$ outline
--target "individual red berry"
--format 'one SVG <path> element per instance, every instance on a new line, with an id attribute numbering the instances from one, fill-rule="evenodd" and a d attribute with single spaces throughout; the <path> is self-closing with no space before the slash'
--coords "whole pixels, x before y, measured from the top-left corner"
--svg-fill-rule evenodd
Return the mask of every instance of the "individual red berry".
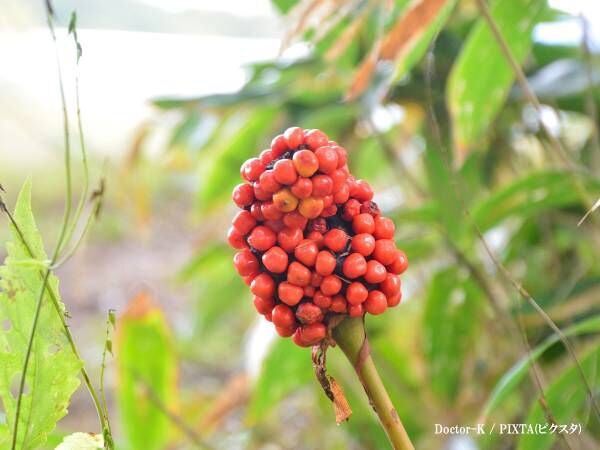
<path id="1" fill-rule="evenodd" d="M 362 317 L 364 314 L 364 309 L 363 304 L 360 304 L 356 305 L 348 305 L 348 315 L 351 317 Z"/>
<path id="2" fill-rule="evenodd" d="M 256 202 L 251 205 L 250 210 L 250 211 L 252 215 L 257 221 L 261 221 L 265 220 L 264 216 L 262 213 L 261 206 L 262 208 L 262 203 L 260 202 Z"/>
<path id="3" fill-rule="evenodd" d="M 299 199 L 307 199 L 312 195 L 313 187 L 312 181 L 308 178 L 300 177 L 294 183 L 291 188 L 292 193 Z"/>
<path id="4" fill-rule="evenodd" d="M 394 222 L 390 219 L 382 216 L 375 217 L 375 229 L 373 234 L 376 239 L 394 239 L 395 227 Z"/>
<path id="5" fill-rule="evenodd" d="M 265 220 L 279 220 L 283 218 L 283 213 L 274 203 L 274 202 L 269 200 L 262 203 L 261 206 L 261 212 Z"/>
<path id="6" fill-rule="evenodd" d="M 313 299 L 313 303 L 316 305 L 321 308 L 326 309 L 330 307 L 332 303 L 332 299 L 331 297 L 324 294 L 323 294 L 320 290 L 315 292 Z"/>
<path id="7" fill-rule="evenodd" d="M 279 327 L 286 328 L 292 328 L 296 322 L 294 313 L 292 309 L 288 305 L 282 304 L 277 304 L 272 310 L 272 320 L 275 325 Z"/>
<path id="8" fill-rule="evenodd" d="M 271 193 L 267 192 L 262 188 L 258 182 L 253 183 L 253 189 L 254 195 L 257 200 L 264 201 L 271 199 Z"/>
<path id="9" fill-rule="evenodd" d="M 358 282 L 352 282 L 348 287 L 346 291 L 346 296 L 347 302 L 351 305 L 357 305 L 363 302 L 367 299 L 368 294 L 368 290 L 362 283 Z"/>
<path id="10" fill-rule="evenodd" d="M 267 227 L 276 233 L 278 233 L 285 227 L 284 223 L 280 220 L 267 220 L 262 224 Z"/>
<path id="11" fill-rule="evenodd" d="M 376 241 L 374 250 L 372 256 L 377 260 L 383 264 L 386 265 L 393 263 L 397 256 L 397 250 L 394 241 L 387 239 L 381 239 Z"/>
<path id="12" fill-rule="evenodd" d="M 239 211 L 233 219 L 232 222 L 233 227 L 243 235 L 249 234 L 255 226 L 257 222 L 250 212 L 246 210 L 241 210 L 243 211 Z"/>
<path id="13" fill-rule="evenodd" d="M 297 211 L 292 211 L 285 214 L 283 218 L 283 223 L 287 226 L 291 228 L 305 229 L 308 222 L 308 220 Z"/>
<path id="14" fill-rule="evenodd" d="M 322 249 L 324 244 L 323 243 L 324 239 L 323 234 L 317 231 L 310 231 L 306 237 L 306 238 L 311 240 L 315 242 L 320 250 L 321 249 Z"/>
<path id="15" fill-rule="evenodd" d="M 345 203 L 342 218 L 347 221 L 352 221 L 354 217 L 360 214 L 360 203 L 355 199 L 350 199 Z"/>
<path id="16" fill-rule="evenodd" d="M 285 188 L 280 190 L 273 195 L 273 203 L 280 211 L 285 212 L 290 212 L 295 210 L 298 205 L 298 200 L 291 192 L 289 188 Z"/>
<path id="17" fill-rule="evenodd" d="M 323 276 L 315 272 L 312 272 L 311 277 L 311 286 L 315 287 L 316 288 L 320 287 L 321 284 L 323 279 Z"/>
<path id="18" fill-rule="evenodd" d="M 298 327 L 292 336 L 292 340 L 297 346 L 304 347 L 310 347 L 312 344 L 304 340 L 302 332 L 302 327 Z"/>
<path id="19" fill-rule="evenodd" d="M 335 205 L 329 205 L 331 206 L 324 207 L 323 212 L 320 214 L 324 217 L 330 217 L 336 215 L 337 211 L 337 206 Z"/>
<path id="20" fill-rule="evenodd" d="M 361 204 L 361 213 L 365 213 L 369 214 L 375 218 L 381 214 L 379 207 L 376 202 L 370 201 L 366 201 Z"/>
<path id="21" fill-rule="evenodd" d="M 288 148 L 287 141 L 283 135 L 278 135 L 272 140 L 271 145 L 272 154 L 274 158 L 278 158 L 279 157 L 288 150 Z"/>
<path id="22" fill-rule="evenodd" d="M 302 331 L 302 341 L 306 342 L 307 344 L 312 345 L 319 343 L 323 339 L 324 339 L 327 333 L 327 329 L 325 325 L 321 322 L 315 322 L 317 323 L 308 324 L 301 327 Z"/>
<path id="23" fill-rule="evenodd" d="M 338 168 L 340 168 L 344 166 L 347 162 L 347 152 L 344 148 L 339 146 L 334 147 L 337 153 L 338 157 Z"/>
<path id="24" fill-rule="evenodd" d="M 401 290 L 401 282 L 399 277 L 393 274 L 388 274 L 383 282 L 379 285 L 381 291 L 389 298 L 394 296 L 398 294 Z"/>
<path id="25" fill-rule="evenodd" d="M 254 254 L 248 249 L 244 249 L 234 255 L 234 265 L 238 273 L 242 276 L 246 276 L 258 273 L 260 266 L 258 260 Z"/>
<path id="26" fill-rule="evenodd" d="M 357 278 L 364 275 L 367 269 L 367 263 L 363 255 L 359 253 L 353 253 L 345 258 L 342 266 L 342 270 L 345 276 L 351 279 Z"/>
<path id="27" fill-rule="evenodd" d="M 315 196 L 320 197 L 324 197 L 330 195 L 333 191 L 333 182 L 332 178 L 327 175 L 317 175 L 312 178 L 313 192 L 311 193 Z"/>
<path id="28" fill-rule="evenodd" d="M 277 273 L 282 273 L 286 270 L 288 263 L 288 255 L 281 247 L 275 246 L 266 251 L 262 256 L 262 261 L 264 265 L 270 272 Z"/>
<path id="29" fill-rule="evenodd" d="M 295 258 L 303 264 L 308 267 L 313 267 L 315 264 L 319 250 L 317 244 L 313 241 L 309 239 L 305 239 L 296 246 L 294 250 L 294 254 Z"/>
<path id="30" fill-rule="evenodd" d="M 331 303 L 330 310 L 337 313 L 345 313 L 347 309 L 347 302 L 345 298 L 341 295 L 338 295 L 334 296 Z"/>
<path id="31" fill-rule="evenodd" d="M 357 233 L 366 233 L 373 234 L 375 227 L 374 218 L 369 214 L 365 213 L 361 213 L 353 218 L 352 223 L 353 230 Z"/>
<path id="32" fill-rule="evenodd" d="M 348 236 L 345 231 L 337 228 L 333 228 L 327 232 L 324 236 L 324 242 L 325 246 L 334 252 L 340 252 L 345 249 L 348 241 Z"/>
<path id="33" fill-rule="evenodd" d="M 340 292 L 342 286 L 342 282 L 337 276 L 333 275 L 329 275 L 323 278 L 320 288 L 322 293 L 328 296 L 332 296 Z"/>
<path id="34" fill-rule="evenodd" d="M 373 196 L 373 191 L 369 183 L 364 180 L 357 180 L 354 184 L 354 189 L 351 189 L 351 196 L 362 202 L 368 201 L 372 200 Z"/>
<path id="35" fill-rule="evenodd" d="M 272 230 L 265 226 L 259 225 L 254 228 L 248 237 L 247 240 L 250 246 L 260 251 L 265 251 L 272 247 L 275 243 L 277 239 L 276 234 Z"/>
<path id="36" fill-rule="evenodd" d="M 275 292 L 275 283 L 272 277 L 266 273 L 261 273 L 255 277 L 250 286 L 250 289 L 253 294 L 259 297 L 266 298 L 272 297 Z"/>
<path id="37" fill-rule="evenodd" d="M 364 304 L 364 308 L 365 308 L 367 312 L 373 315 L 377 315 L 382 314 L 386 310 L 388 306 L 386 296 L 382 292 L 377 290 L 372 290 L 374 291 L 369 292 L 367 299 Z"/>
<path id="38" fill-rule="evenodd" d="M 304 290 L 299 286 L 289 283 L 286 281 L 282 281 L 277 287 L 277 294 L 280 300 L 287 305 L 292 306 L 296 305 L 301 301 L 304 294 Z"/>
<path id="39" fill-rule="evenodd" d="M 244 179 L 251 182 L 256 181 L 265 170 L 265 165 L 261 162 L 259 158 L 251 158 L 245 162 L 242 166 L 241 170 L 241 174 Z"/>
<path id="40" fill-rule="evenodd" d="M 265 314 L 270 313 L 275 305 L 274 299 L 271 297 L 265 298 L 254 296 L 253 301 L 255 308 L 260 314 Z"/>
<path id="41" fill-rule="evenodd" d="M 371 260 L 367 262 L 367 270 L 364 276 L 365 279 L 368 283 L 375 284 L 379 283 L 385 280 L 387 276 L 387 271 L 385 267 L 379 262 L 375 260 Z"/>
<path id="42" fill-rule="evenodd" d="M 285 227 L 277 235 L 277 241 L 280 247 L 287 252 L 292 252 L 296 247 L 303 239 L 303 234 L 301 229 Z"/>
<path id="43" fill-rule="evenodd" d="M 242 276 L 242 279 L 245 285 L 250 286 L 255 277 L 258 275 L 258 272 L 255 273 L 250 275 L 244 276 Z"/>
<path id="44" fill-rule="evenodd" d="M 308 298 L 312 298 L 314 295 L 316 291 L 315 287 L 311 286 L 313 285 L 309 285 L 305 287 L 304 288 L 304 296 Z"/>
<path id="45" fill-rule="evenodd" d="M 259 158 L 261 162 L 265 166 L 266 166 L 273 161 L 273 153 L 271 149 L 270 148 L 264 150 L 260 153 Z"/>
<path id="46" fill-rule="evenodd" d="M 312 151 L 308 150 L 302 150 L 295 152 L 292 159 L 297 172 L 303 177 L 310 177 L 318 170 L 319 166 L 319 162 L 316 156 Z"/>
<path id="47" fill-rule="evenodd" d="M 292 161 L 288 159 L 283 159 L 276 162 L 273 167 L 273 173 L 277 182 L 286 185 L 291 185 L 295 183 L 298 177 L 296 170 Z"/>
<path id="48" fill-rule="evenodd" d="M 303 216 L 309 219 L 313 219 L 319 216 L 324 208 L 323 199 L 314 197 L 309 197 L 309 198 L 301 200 L 299 205 L 298 210 Z"/>
<path id="49" fill-rule="evenodd" d="M 406 255 L 402 250 L 397 250 L 396 258 L 394 260 L 391 264 L 387 266 L 389 271 L 395 274 L 402 274 L 408 267 L 408 260 Z"/>
<path id="50" fill-rule="evenodd" d="M 308 224 L 308 231 L 317 231 L 320 233 L 324 234 L 328 231 L 327 222 L 323 217 L 318 217 L 318 218 L 311 220 Z"/>
<path id="51" fill-rule="evenodd" d="M 278 335 L 282 337 L 289 337 L 293 336 L 293 335 L 296 330 L 296 326 L 288 327 L 283 327 L 275 326 L 275 329 Z"/>
<path id="52" fill-rule="evenodd" d="M 335 192 L 333 197 L 335 205 L 336 204 L 343 204 L 347 202 L 349 198 L 349 188 L 347 184 L 343 183 L 339 189 Z"/>
<path id="53" fill-rule="evenodd" d="M 328 138 L 326 134 L 319 130 L 314 129 L 312 130 L 306 130 L 304 133 L 304 142 L 310 149 L 315 150 L 323 146 L 328 144 Z"/>
<path id="54" fill-rule="evenodd" d="M 247 248 L 248 246 L 243 235 L 233 226 L 229 228 L 227 236 L 228 241 L 231 246 L 236 249 L 240 249 Z"/>
<path id="55" fill-rule="evenodd" d="M 323 203 L 324 209 L 333 206 L 333 195 L 325 195 L 327 196 L 323 197 Z"/>
<path id="56" fill-rule="evenodd" d="M 259 180 L 259 185 L 262 190 L 270 194 L 274 193 L 281 189 L 282 185 L 276 180 L 273 170 L 267 170 L 260 175 Z"/>
<path id="57" fill-rule="evenodd" d="M 323 314 L 322 310 L 318 306 L 313 303 L 307 302 L 308 303 L 303 303 L 298 306 L 296 312 L 296 316 L 302 324 L 311 324 L 317 322 L 321 322 L 323 319 Z"/>
<path id="58" fill-rule="evenodd" d="M 290 149 L 295 149 L 302 145 L 304 141 L 304 130 L 298 127 L 289 127 L 283 134 L 286 140 L 287 144 Z"/>
<path id="59" fill-rule="evenodd" d="M 350 186 L 347 182 L 349 176 L 341 169 L 336 169 L 333 173 L 329 174 L 333 183 L 333 192 L 339 191 L 344 184 L 348 184 L 348 194 L 350 194 Z"/>
<path id="60" fill-rule="evenodd" d="M 338 165 L 338 154 L 334 148 L 330 146 L 324 146 L 319 148 L 315 151 L 319 164 L 319 171 L 326 174 L 329 174 L 336 170 Z"/>
<path id="61" fill-rule="evenodd" d="M 290 264 L 287 273 L 287 281 L 297 286 L 305 287 L 310 284 L 311 277 L 311 273 L 309 269 L 300 263 L 295 261 Z"/>
<path id="62" fill-rule="evenodd" d="M 394 307 L 398 305 L 401 301 L 402 297 L 402 293 L 400 292 L 392 296 L 388 297 L 387 298 L 387 306 L 390 307 Z"/>
<path id="63" fill-rule="evenodd" d="M 233 191 L 232 196 L 233 201 L 238 207 L 242 208 L 252 204 L 254 200 L 254 189 L 250 184 L 244 183 L 236 186 Z"/>
<path id="64" fill-rule="evenodd" d="M 336 267 L 336 260 L 335 256 L 328 251 L 323 250 L 319 252 L 317 256 L 315 265 L 315 269 L 318 274 L 322 276 L 326 276 L 331 275 L 334 271 Z"/>
<path id="65" fill-rule="evenodd" d="M 360 233 L 362 234 L 357 234 L 352 237 L 351 246 L 352 250 L 361 254 L 364 256 L 369 256 L 373 251 L 375 247 L 375 238 L 371 234 L 367 233 Z"/>

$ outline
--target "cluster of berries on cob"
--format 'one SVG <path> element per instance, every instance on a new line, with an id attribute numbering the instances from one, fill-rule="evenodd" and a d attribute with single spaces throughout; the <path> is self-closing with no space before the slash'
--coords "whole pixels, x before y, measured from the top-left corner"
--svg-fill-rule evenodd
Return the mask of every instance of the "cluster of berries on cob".
<path id="1" fill-rule="evenodd" d="M 239 250 L 234 257 L 234 267 L 250 288 L 256 310 L 274 324 L 279 335 L 292 338 L 297 345 L 305 347 L 317 344 L 326 337 L 329 320 L 336 315 L 362 316 L 366 313 L 378 315 L 401 301 L 401 284 L 398 275 L 406 270 L 408 263 L 406 255 L 396 248 L 394 240 L 395 227 L 392 220 L 383 216 L 373 198 L 373 190 L 366 181 L 354 179 L 347 167 L 347 151 L 320 131 L 292 127 L 274 138 L 269 149 L 262 151 L 259 156 L 248 160 L 241 166 L 241 175 L 245 182 L 235 187 L 231 198 L 241 210 L 234 218 L 228 233 L 228 241 L 232 247 Z"/>

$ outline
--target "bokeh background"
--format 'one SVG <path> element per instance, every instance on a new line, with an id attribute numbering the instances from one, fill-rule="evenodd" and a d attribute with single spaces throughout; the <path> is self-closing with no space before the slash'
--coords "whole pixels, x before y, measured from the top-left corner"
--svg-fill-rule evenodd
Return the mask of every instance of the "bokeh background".
<path id="1" fill-rule="evenodd" d="M 355 414 L 348 423 L 336 427 L 331 406 L 313 376 L 310 353 L 274 336 L 271 326 L 255 315 L 248 290 L 236 277 L 224 235 L 234 211 L 228 200 L 243 161 L 269 145 L 271 138 L 292 124 L 325 131 L 349 150 L 352 171 L 374 184 L 380 206 L 397 221 L 397 240 L 410 259 L 402 306 L 367 322 L 375 358 L 401 416 L 418 449 L 488 449 L 599 448 L 600 426 L 572 359 L 542 318 L 519 294 L 487 253 L 482 240 L 571 339 L 593 393 L 598 395 L 600 342 L 600 230 L 596 212 L 577 224 L 600 195 L 600 158 L 598 110 L 600 99 L 600 5 L 592 0 L 496 0 L 491 11 L 542 106 L 533 108 L 486 27 L 475 0 L 424 2 L 442 6 L 429 21 L 404 24 L 409 37 L 391 57 L 381 59 L 370 76 L 360 75 L 378 53 L 372 51 L 410 11 L 409 1 L 181 0 L 55 1 L 57 45 L 71 118 L 75 117 L 75 73 L 79 78 L 82 116 L 93 181 L 106 176 L 106 194 L 101 216 L 80 251 L 57 272 L 78 346 L 97 385 L 105 339 L 107 310 L 115 309 L 120 329 L 142 329 L 129 347 L 116 339 L 106 372 L 105 387 L 118 448 L 140 450 L 176 448 L 337 449 L 385 449 L 388 445 L 348 364 L 333 350 L 329 356 L 329 371 L 344 385 Z M 2 0 L 0 7 L 0 179 L 10 206 L 26 178 L 33 179 L 33 211 L 50 250 L 58 233 L 64 199 L 62 121 L 54 45 L 47 28 L 43 1 Z M 436 436 L 434 425 L 547 421 L 539 405 L 539 389 L 527 373 L 532 350 L 550 408 L 557 423 L 582 423 L 581 436 Z M 81 387 L 47 446 L 52 449 L 67 433 L 100 430 L 88 393 Z M 139 364 L 136 370 L 147 371 L 148 386 L 128 391 L 126 366 L 156 358 L 158 366 Z M 83 52 L 78 67 L 72 39 L 66 29 L 71 12 L 77 10 L 77 29 Z M 144 404 L 155 413 L 141 418 L 135 406 Z M 136 313 L 141 308 L 154 318 L 146 324 Z M 8 225 L 0 227 L 0 241 L 8 240 Z M 555 152 L 555 139 L 559 141 L 567 158 Z M 161 352 L 145 344 L 159 338 Z M 75 168 L 76 187 L 81 185 L 81 171 Z M 202 441 L 194 443 L 187 427 Z"/>

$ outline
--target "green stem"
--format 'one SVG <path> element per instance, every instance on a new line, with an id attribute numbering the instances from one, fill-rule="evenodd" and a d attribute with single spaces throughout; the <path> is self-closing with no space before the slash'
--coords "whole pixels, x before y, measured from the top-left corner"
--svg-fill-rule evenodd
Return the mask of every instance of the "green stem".
<path id="1" fill-rule="evenodd" d="M 354 368 L 364 388 L 370 403 L 378 417 L 392 445 L 395 450 L 414 450 L 414 447 L 395 409 L 375 366 L 371 354 L 364 324 L 363 318 L 346 318 L 333 329 L 333 337 Z"/>

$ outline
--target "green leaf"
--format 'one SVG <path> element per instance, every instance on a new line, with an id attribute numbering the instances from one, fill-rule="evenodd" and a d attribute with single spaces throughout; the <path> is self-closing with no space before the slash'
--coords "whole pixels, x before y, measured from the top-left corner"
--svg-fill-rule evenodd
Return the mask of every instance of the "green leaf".
<path id="1" fill-rule="evenodd" d="M 62 314 L 65 308 L 58 295 L 58 279 L 50 274 L 45 292 L 36 333 L 34 338 L 21 407 L 16 448 L 26 450 L 40 447 L 46 442 L 48 434 L 55 428 L 57 421 L 66 415 L 70 397 L 79 385 L 78 376 L 82 363 L 73 353 L 65 336 L 61 320 L 48 294 L 48 288 L 54 293 Z M 24 245 L 17 230 L 12 228 L 12 240 L 7 245 L 8 256 L 0 270 L 0 366 L 0 395 L 6 415 L 6 424 L 0 424 L 0 449 L 9 447 L 15 418 L 18 388 L 37 303 L 43 284 L 43 270 L 39 266 L 28 264 L 19 264 L 19 261 L 32 259 L 28 248 Z M 14 217 L 34 257 L 41 263 L 47 264 L 47 257 L 31 209 L 31 184 L 27 181 L 18 197 Z"/>
<path id="2" fill-rule="evenodd" d="M 271 143 L 266 140 L 272 133 L 276 124 L 276 120 L 279 110 L 274 107 L 265 107 L 252 113 L 250 117 L 244 115 L 231 118 L 235 131 L 229 129 L 223 130 L 227 137 L 214 143 L 213 151 L 205 151 L 205 155 L 201 161 L 202 183 L 199 195 L 199 206 L 201 211 L 206 211 L 229 197 L 234 186 L 241 181 L 239 171 L 242 164 L 245 160 L 259 153 L 262 147 Z"/>
<path id="3" fill-rule="evenodd" d="M 460 54 L 453 67 L 449 77 L 446 98 L 453 124 L 453 135 L 455 146 L 460 156 L 464 156 L 472 147 L 478 143 L 496 116 L 504 102 L 515 77 L 513 72 L 484 19 L 480 18 L 473 30 L 469 34 Z M 531 33 L 534 26 L 538 21 L 545 5 L 545 0 L 497 0 L 492 6 L 491 15 L 507 43 L 514 57 L 519 63 L 523 62 L 531 47 Z"/>
<path id="4" fill-rule="evenodd" d="M 552 413 L 554 419 L 559 426 L 573 423 L 585 426 L 589 408 L 587 392 L 581 380 L 577 365 L 571 365 L 556 378 L 545 391 L 545 395 L 549 409 Z M 558 433 L 549 433 L 545 434 L 521 434 L 516 450 L 542 450 L 549 449 L 558 437 Z M 600 346 L 596 345 L 584 357 L 580 359 L 581 367 L 589 380 L 596 380 L 600 371 Z M 525 423 L 532 424 L 543 424 L 548 422 L 545 412 L 540 405 L 538 400 L 534 400 Z"/>
<path id="5" fill-rule="evenodd" d="M 166 448 L 170 433 L 170 422 L 163 409 L 172 410 L 177 398 L 177 363 L 172 335 L 162 311 L 152 303 L 147 295 L 141 293 L 131 303 L 126 313 L 117 321 L 117 334 L 115 346 L 118 375 L 117 400 L 129 449 L 161 450 Z"/>
<path id="6" fill-rule="evenodd" d="M 463 364 L 469 352 L 479 321 L 482 294 L 472 281 L 464 277 L 453 267 L 437 273 L 430 283 L 426 301 L 423 322 L 424 334 L 424 352 L 428 361 L 430 382 L 433 391 L 450 402 L 457 396 L 460 387 Z"/>
<path id="7" fill-rule="evenodd" d="M 508 371 L 503 375 L 494 388 L 484 408 L 483 415 L 487 416 L 512 394 L 526 376 L 529 368 L 546 350 L 559 341 L 559 337 L 554 333 L 532 350 L 530 355 L 523 358 Z M 566 328 L 563 332 L 567 337 L 572 336 L 600 332 L 600 314 L 582 321 L 570 327 Z"/>
<path id="8" fill-rule="evenodd" d="M 487 230 L 499 224 L 508 217 L 528 217 L 538 215 L 542 211 L 579 203 L 578 196 L 574 188 L 569 174 L 563 171 L 546 171 L 531 174 L 497 190 L 482 202 L 473 206 L 471 213 L 475 221 L 483 231 Z M 579 176 L 590 193 L 600 193 L 600 181 L 592 177 L 581 174 Z"/>
<path id="9" fill-rule="evenodd" d="M 289 339 L 276 339 L 271 348 L 268 355 L 264 361 L 260 375 L 255 385 L 247 412 L 248 418 L 251 423 L 258 422 L 277 407 L 280 401 L 293 392 L 297 392 L 302 387 L 314 380 L 314 373 L 312 367 L 310 352 L 298 347 Z"/>

